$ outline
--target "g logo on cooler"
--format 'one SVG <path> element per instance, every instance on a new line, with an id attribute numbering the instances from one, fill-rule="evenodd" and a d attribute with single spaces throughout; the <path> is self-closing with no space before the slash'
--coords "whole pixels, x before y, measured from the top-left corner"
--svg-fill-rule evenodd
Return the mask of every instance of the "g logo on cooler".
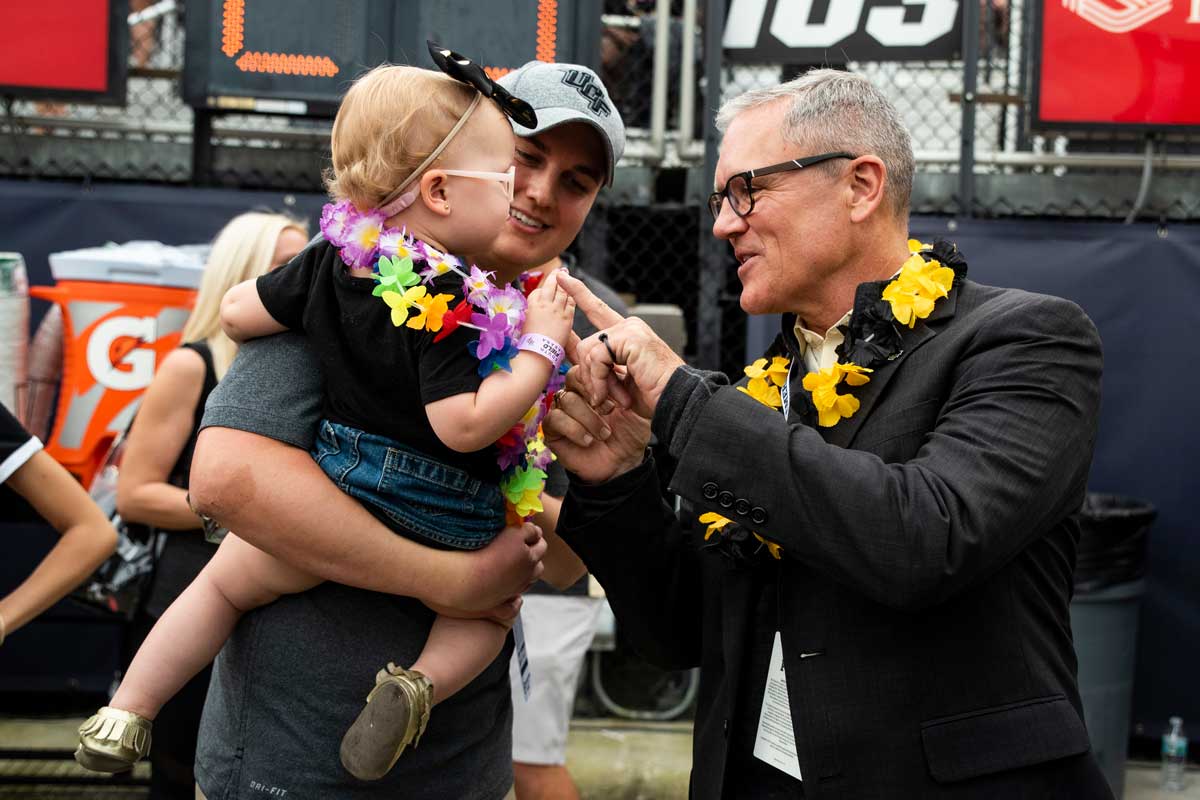
<path id="1" fill-rule="evenodd" d="M 142 342 L 153 343 L 157 338 L 157 326 L 155 317 L 139 317 L 121 316 L 108 319 L 98 324 L 89 338 L 86 349 L 86 363 L 91 374 L 97 382 L 106 388 L 123 391 L 134 391 L 146 388 L 154 378 L 155 352 L 150 348 L 135 347 L 114 363 L 110 355 L 112 347 L 117 340 L 123 338 L 132 338 Z M 121 369 L 118 365 L 123 365 L 129 369 Z"/>

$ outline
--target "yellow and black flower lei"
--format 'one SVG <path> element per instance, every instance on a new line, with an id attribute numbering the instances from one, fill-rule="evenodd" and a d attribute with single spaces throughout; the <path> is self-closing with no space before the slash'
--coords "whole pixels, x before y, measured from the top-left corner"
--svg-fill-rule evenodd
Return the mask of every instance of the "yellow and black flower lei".
<path id="1" fill-rule="evenodd" d="M 807 393 L 796 398 L 801 404 L 800 415 L 822 427 L 830 427 L 858 412 L 859 400 L 850 393 L 838 394 L 837 386 L 855 387 L 867 384 L 874 367 L 898 357 L 903 353 L 901 324 L 911 328 L 931 314 L 936 304 L 966 277 L 967 263 L 953 243 L 938 239 L 931 245 L 909 239 L 910 256 L 894 280 L 863 283 L 856 290 L 855 301 L 843 342 L 838 348 L 838 361 L 831 367 L 804 375 L 802 384 Z M 753 563 L 765 555 L 779 561 L 783 549 L 776 543 L 715 512 L 706 512 L 697 519 L 707 527 L 704 536 L 705 546 L 741 564 Z M 781 410 L 792 363 L 786 356 L 769 353 L 743 369 L 750 382 L 738 389 L 769 407 Z"/>

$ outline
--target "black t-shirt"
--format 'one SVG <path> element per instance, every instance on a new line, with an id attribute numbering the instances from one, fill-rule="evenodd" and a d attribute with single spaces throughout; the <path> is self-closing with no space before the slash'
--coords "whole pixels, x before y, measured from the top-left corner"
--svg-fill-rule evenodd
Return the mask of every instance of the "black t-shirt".
<path id="1" fill-rule="evenodd" d="M 5 406 L 0 405 L 0 522 L 25 522 L 40 519 L 31 507 L 21 496 L 5 485 L 9 478 L 37 452 L 42 449 L 42 443 L 35 437 L 29 434 Z"/>
<path id="2" fill-rule="evenodd" d="M 492 446 L 472 453 L 458 453 L 442 443 L 431 428 L 423 406 L 448 397 L 477 391 L 482 379 L 478 372 L 479 361 L 467 350 L 473 331 L 463 328 L 434 343 L 435 333 L 392 325 L 390 309 L 380 297 L 373 296 L 376 280 L 352 276 L 332 245 L 323 241 L 311 246 L 286 266 L 258 278 L 257 288 L 265 308 L 278 322 L 292 330 L 304 332 L 319 361 L 324 377 L 323 413 L 329 420 L 390 438 L 446 464 L 463 469 L 475 477 L 495 484 L 501 475 Z M 451 309 L 462 299 L 462 278 L 450 272 L 428 286 L 430 294 L 451 294 Z"/>

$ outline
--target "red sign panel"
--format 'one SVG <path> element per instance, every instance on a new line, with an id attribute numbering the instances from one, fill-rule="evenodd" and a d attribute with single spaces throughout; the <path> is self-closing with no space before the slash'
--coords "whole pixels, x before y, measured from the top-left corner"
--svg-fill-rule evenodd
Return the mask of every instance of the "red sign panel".
<path id="1" fill-rule="evenodd" d="M 1043 0 L 1034 105 L 1034 125 L 1044 128 L 1132 127 L 1157 128 L 1200 125 L 1200 0 Z"/>
<path id="2" fill-rule="evenodd" d="M 0 27 L 0 93 L 22 96 L 60 96 L 112 98 L 124 91 L 124 62 L 128 55 L 128 35 L 115 25 L 123 25 L 128 6 L 124 0 L 27 0 L 3 3 L 3 23 Z"/>

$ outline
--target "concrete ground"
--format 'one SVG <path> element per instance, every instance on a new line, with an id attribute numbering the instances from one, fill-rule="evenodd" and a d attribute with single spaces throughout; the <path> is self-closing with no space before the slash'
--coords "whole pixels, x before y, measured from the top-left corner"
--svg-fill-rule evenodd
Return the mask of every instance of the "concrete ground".
<path id="1" fill-rule="evenodd" d="M 586 800 L 685 800 L 691 758 L 691 723 L 644 723 L 610 719 L 580 719 L 573 722 L 569 738 L 568 765 Z M 137 786 L 104 786 L 36 785 L 18 782 L 40 776 L 58 779 L 86 778 L 91 775 L 70 761 L 44 759 L 6 757 L 3 751 L 72 750 L 76 744 L 75 731 L 82 719 L 29 719 L 0 716 L 0 799 L 45 800 L 121 800 L 145 797 L 145 790 Z M 1193 770 L 1188 788 L 1183 794 L 1161 791 L 1158 765 L 1131 762 L 1126 771 L 1124 800 L 1200 800 L 1200 772 Z M 146 777 L 145 766 L 134 777 Z"/>

